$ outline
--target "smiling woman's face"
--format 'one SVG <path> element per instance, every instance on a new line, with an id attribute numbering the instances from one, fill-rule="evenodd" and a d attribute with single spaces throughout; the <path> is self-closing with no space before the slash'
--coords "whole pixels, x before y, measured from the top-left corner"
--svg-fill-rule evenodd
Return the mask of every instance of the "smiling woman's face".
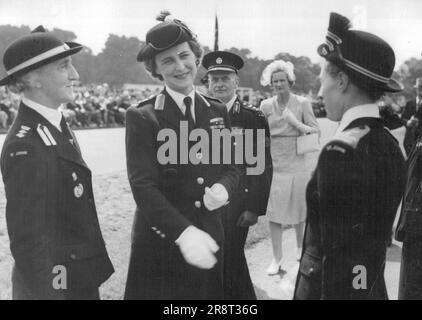
<path id="1" fill-rule="evenodd" d="M 196 58 L 189 45 L 186 41 L 167 50 L 157 54 L 155 58 L 156 66 L 156 73 L 161 75 L 166 85 L 173 90 L 188 95 L 193 88 L 193 85 L 197 70 Z"/>

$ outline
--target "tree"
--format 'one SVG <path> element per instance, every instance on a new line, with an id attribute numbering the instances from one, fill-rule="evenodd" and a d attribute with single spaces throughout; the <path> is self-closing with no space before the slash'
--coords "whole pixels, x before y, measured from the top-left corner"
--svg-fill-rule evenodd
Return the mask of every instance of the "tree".
<path id="1" fill-rule="evenodd" d="M 136 56 L 143 43 L 135 37 L 127 37 L 110 34 L 105 44 L 105 48 L 103 50 L 96 58 L 96 64 L 98 72 L 97 79 L 100 82 L 108 83 L 113 86 L 121 86 L 125 83 L 148 83 L 155 82 L 149 76 L 143 67 L 136 61 Z"/>

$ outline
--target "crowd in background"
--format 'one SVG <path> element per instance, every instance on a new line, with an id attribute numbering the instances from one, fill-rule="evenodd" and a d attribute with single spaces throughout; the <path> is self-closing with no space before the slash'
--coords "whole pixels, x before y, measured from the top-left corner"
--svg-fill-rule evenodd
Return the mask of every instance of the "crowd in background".
<path id="1" fill-rule="evenodd" d="M 92 84 L 85 86 L 75 86 L 75 98 L 73 102 L 61 107 L 64 114 L 69 124 L 73 128 L 82 128 L 115 127 L 124 126 L 126 110 L 132 105 L 136 105 L 141 101 L 159 93 L 159 89 L 153 90 L 147 88 L 144 90 L 135 90 L 111 89 L 107 84 L 97 85 Z M 402 113 L 407 102 L 404 95 L 400 94 L 398 95 L 386 95 L 379 102 L 380 110 L 382 118 L 386 127 L 390 129 L 395 129 L 403 125 L 401 118 Z M 0 90 L 0 131 L 5 132 L 11 125 L 17 113 L 20 97 L 2 87 Z M 262 92 L 257 90 L 250 94 L 246 94 L 238 93 L 243 102 L 257 108 L 259 108 L 262 101 L 272 96 L 271 92 Z M 316 117 L 325 117 L 326 113 L 322 97 L 316 97 L 308 96 L 312 103 L 313 110 Z"/>

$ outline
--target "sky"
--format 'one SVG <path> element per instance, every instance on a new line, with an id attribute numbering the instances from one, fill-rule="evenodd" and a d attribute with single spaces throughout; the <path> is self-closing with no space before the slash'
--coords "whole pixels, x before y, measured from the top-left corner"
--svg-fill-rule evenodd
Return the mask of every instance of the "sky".
<path id="1" fill-rule="evenodd" d="M 167 9 L 176 17 L 184 21 L 197 35 L 202 44 L 212 48 L 214 41 L 214 20 L 217 13 L 219 21 L 219 41 L 220 49 L 227 49 L 233 47 L 250 49 L 253 56 L 265 59 L 272 59 L 277 53 L 287 52 L 296 56 L 302 55 L 307 56 L 314 62 L 320 61 L 316 51 L 317 46 L 324 41 L 330 12 L 334 11 L 344 15 L 351 19 L 355 29 L 365 30 L 376 34 L 390 43 L 396 53 L 396 67 L 411 57 L 422 58 L 422 0 L 259 0 L 96 0 L 0 0 L 0 24 L 25 25 L 33 28 L 42 23 L 47 29 L 58 28 L 73 31 L 77 36 L 77 41 L 91 48 L 95 54 L 101 51 L 107 38 L 110 33 L 119 35 L 135 36 L 144 41 L 147 31 L 156 24 L 155 17 L 162 9 Z"/>

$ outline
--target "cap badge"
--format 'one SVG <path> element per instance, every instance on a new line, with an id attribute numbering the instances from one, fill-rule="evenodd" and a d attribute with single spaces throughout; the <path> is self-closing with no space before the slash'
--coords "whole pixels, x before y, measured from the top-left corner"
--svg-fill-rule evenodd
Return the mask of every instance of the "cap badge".
<path id="1" fill-rule="evenodd" d="M 221 57 L 219 57 L 216 59 L 216 63 L 218 64 L 222 64 L 223 61 Z"/>

